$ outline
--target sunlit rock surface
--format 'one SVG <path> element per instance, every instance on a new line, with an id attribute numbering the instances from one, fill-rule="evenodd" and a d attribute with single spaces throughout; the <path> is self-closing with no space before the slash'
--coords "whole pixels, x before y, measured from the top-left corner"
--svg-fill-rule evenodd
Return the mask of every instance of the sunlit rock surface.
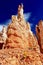
<path id="1" fill-rule="evenodd" d="M 4 46 L 0 51 L 0 65 L 42 65 L 43 61 L 42 62 L 42 57 L 43 55 L 40 53 L 40 46 L 38 44 L 37 38 L 36 37 L 31 30 L 31 28 L 29 22 L 25 21 L 23 13 L 23 4 L 21 4 L 20 6 L 19 4 L 18 11 L 18 15 L 16 16 L 12 15 L 11 19 L 11 23 L 8 25 L 6 35 L 7 33 L 7 38 L 4 39 L 6 39 L 6 43 L 4 43 L 4 45 L 2 46 Z M 41 56 L 41 55 L 42 55 L 42 56 Z"/>
<path id="2" fill-rule="evenodd" d="M 38 53 L 32 50 L 24 49 L 14 48 L 16 49 L 9 49 L 1 50 L 0 53 L 0 64 L 3 65 L 42 65 L 41 60 L 40 62 L 40 58 L 38 54 Z M 2 53 L 2 51 L 3 51 L 3 52 Z"/>
<path id="3" fill-rule="evenodd" d="M 37 40 L 35 36 L 32 32 L 30 26 L 31 25 L 27 22 L 26 22 L 24 18 L 19 20 L 20 19 L 16 18 L 18 17 L 13 15 L 12 17 L 12 21 L 8 26 L 7 32 L 8 38 L 7 39 L 6 46 L 4 47 L 9 48 L 25 48 L 34 49 L 36 52 L 40 53 L 39 45 L 38 44 Z"/>

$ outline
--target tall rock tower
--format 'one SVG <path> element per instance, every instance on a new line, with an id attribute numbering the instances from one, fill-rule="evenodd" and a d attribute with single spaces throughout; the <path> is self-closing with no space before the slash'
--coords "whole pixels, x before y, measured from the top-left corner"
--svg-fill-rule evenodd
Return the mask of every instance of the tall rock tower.
<path id="1" fill-rule="evenodd" d="M 4 47 L 9 48 L 22 48 L 27 49 L 27 48 L 32 50 L 32 49 L 38 52 L 39 53 L 40 53 L 39 46 L 36 38 L 32 32 L 30 26 L 29 22 L 26 22 L 24 18 L 23 9 L 23 5 L 19 5 L 18 10 L 18 15 L 16 16 L 12 15 L 12 22 L 8 25 L 7 34 L 8 38 L 7 39 L 6 46 Z"/>
<path id="2" fill-rule="evenodd" d="M 19 5 L 18 10 L 18 15 L 16 16 L 13 15 L 11 19 L 13 21 L 8 25 L 7 30 L 7 39 L 5 38 L 6 36 L 5 32 L 6 34 L 5 27 L 4 29 L 3 38 L 6 39 L 6 43 L 4 47 L 6 49 L 2 49 L 0 52 L 0 65 L 42 65 L 42 64 L 39 54 L 40 56 L 40 51 L 39 47 L 36 36 L 32 33 L 29 22 L 26 22 L 24 18 L 23 9 L 23 5 L 21 5 L 23 4 Z"/>
<path id="3" fill-rule="evenodd" d="M 38 41 L 40 48 L 40 49 L 43 54 L 43 21 L 41 19 L 38 24 L 37 26 L 36 24 L 36 32 L 38 40 Z"/>

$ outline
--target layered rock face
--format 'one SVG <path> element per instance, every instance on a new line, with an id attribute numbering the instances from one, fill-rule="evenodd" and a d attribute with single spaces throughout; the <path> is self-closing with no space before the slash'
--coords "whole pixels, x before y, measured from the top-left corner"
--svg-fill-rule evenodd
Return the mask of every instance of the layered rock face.
<path id="1" fill-rule="evenodd" d="M 41 19 L 36 27 L 36 32 L 38 40 L 38 41 L 40 48 L 40 49 L 43 54 L 43 21 Z"/>
<path id="2" fill-rule="evenodd" d="M 8 25 L 7 30 L 7 37 L 6 42 L 4 46 L 5 49 L 0 50 L 0 65 L 42 65 L 42 61 L 40 60 L 43 58 L 40 58 L 40 48 L 38 44 L 37 38 L 36 37 L 32 32 L 30 26 L 30 24 L 29 23 L 25 21 L 23 11 L 23 5 L 19 5 L 18 10 L 18 15 L 16 16 L 13 15 L 11 19 L 12 22 Z"/>
<path id="3" fill-rule="evenodd" d="M 35 36 L 32 32 L 30 26 L 30 24 L 29 23 L 25 21 L 23 11 L 23 5 L 19 5 L 18 10 L 18 15 L 16 16 L 13 15 L 11 19 L 12 22 L 8 25 L 7 34 L 8 38 L 7 39 L 6 46 L 4 47 L 9 48 L 26 48 L 33 49 L 38 52 L 40 53 L 39 46 L 37 40 Z"/>
<path id="4" fill-rule="evenodd" d="M 20 20 L 16 18 L 18 17 L 13 15 L 12 17 L 12 21 L 10 25 L 8 25 L 8 29 L 7 34 L 8 35 L 7 42 L 5 47 L 10 48 L 26 48 L 33 49 L 38 52 L 40 52 L 38 43 L 36 38 L 35 35 L 34 36 L 30 28 L 30 24 L 27 22 L 26 22 L 24 18 Z"/>

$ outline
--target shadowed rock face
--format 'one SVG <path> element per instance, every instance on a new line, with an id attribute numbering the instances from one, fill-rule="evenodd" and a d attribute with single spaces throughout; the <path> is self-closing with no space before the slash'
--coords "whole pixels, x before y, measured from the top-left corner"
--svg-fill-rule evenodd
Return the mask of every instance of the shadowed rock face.
<path id="1" fill-rule="evenodd" d="M 38 40 L 38 43 L 40 47 L 41 52 L 43 53 L 43 21 L 41 19 L 36 27 L 36 32 Z"/>
<path id="2" fill-rule="evenodd" d="M 5 43 L 0 43 L 0 49 L 4 48 L 3 47 L 3 44 Z"/>

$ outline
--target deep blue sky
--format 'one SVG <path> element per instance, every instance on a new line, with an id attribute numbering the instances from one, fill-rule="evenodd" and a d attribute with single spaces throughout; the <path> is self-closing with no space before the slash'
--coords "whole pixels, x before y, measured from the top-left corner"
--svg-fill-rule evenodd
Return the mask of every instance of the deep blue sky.
<path id="1" fill-rule="evenodd" d="M 43 0 L 0 0 L 0 24 L 5 24 L 7 22 L 5 21 L 11 18 L 11 15 L 17 14 L 17 9 L 19 4 L 22 3 L 23 3 L 24 7 L 24 13 L 26 13 L 31 12 L 31 16 L 29 20 L 29 22 L 35 24 L 35 26 L 38 22 L 38 21 L 42 19 L 43 21 Z"/>

